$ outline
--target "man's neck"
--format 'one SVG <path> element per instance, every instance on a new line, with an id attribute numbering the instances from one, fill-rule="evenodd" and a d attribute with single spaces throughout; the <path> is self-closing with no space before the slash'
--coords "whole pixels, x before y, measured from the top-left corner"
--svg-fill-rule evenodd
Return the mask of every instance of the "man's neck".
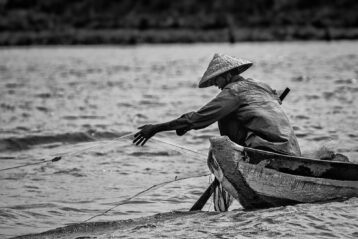
<path id="1" fill-rule="evenodd" d="M 228 80 L 226 84 L 223 88 L 229 84 L 235 82 L 245 79 L 241 76 L 239 75 L 235 75 L 233 76 Z"/>

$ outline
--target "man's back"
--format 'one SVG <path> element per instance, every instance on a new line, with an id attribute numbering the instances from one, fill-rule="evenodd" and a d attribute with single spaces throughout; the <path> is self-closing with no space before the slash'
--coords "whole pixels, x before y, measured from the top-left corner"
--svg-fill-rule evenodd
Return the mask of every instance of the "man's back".
<path id="1" fill-rule="evenodd" d="M 250 147 L 270 150 L 281 153 L 300 156 L 301 154 L 297 140 L 289 121 L 280 104 L 281 103 L 276 93 L 266 84 L 249 79 L 240 78 L 240 80 L 232 82 L 225 87 L 235 99 L 237 103 L 236 110 L 219 120 L 219 125 L 220 131 L 223 135 L 227 135 L 235 142 Z"/>

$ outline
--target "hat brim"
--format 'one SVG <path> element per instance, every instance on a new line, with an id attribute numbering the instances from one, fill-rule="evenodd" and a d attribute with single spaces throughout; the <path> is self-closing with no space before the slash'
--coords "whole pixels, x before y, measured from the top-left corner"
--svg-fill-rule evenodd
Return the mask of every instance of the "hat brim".
<path id="1" fill-rule="evenodd" d="M 220 75 L 236 68 L 238 69 L 238 74 L 241 74 L 253 65 L 253 63 L 249 62 L 250 63 L 242 64 L 244 65 L 229 67 L 221 69 L 223 70 L 217 71 L 213 74 L 202 78 L 199 83 L 198 87 L 201 88 L 205 88 L 214 85 L 214 81 L 216 77 Z"/>

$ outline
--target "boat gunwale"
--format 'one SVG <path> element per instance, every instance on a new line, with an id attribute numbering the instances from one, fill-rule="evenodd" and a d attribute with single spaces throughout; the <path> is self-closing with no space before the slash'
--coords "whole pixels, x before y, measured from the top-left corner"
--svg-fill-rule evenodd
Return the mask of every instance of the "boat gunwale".
<path id="1" fill-rule="evenodd" d="M 349 166 L 354 165 L 358 170 L 358 165 L 357 163 L 349 162 L 338 161 L 330 160 L 326 160 L 311 158 L 299 156 L 287 155 L 269 151 L 262 150 L 244 146 L 238 145 L 244 149 L 241 150 L 235 147 L 231 147 L 236 151 L 242 152 L 246 150 L 247 150 L 255 152 L 262 153 L 275 156 L 277 155 L 278 156 L 286 158 L 295 159 L 302 161 L 311 162 L 316 162 L 322 164 L 332 164 L 345 165 Z M 234 143 L 236 144 L 237 143 L 233 142 Z"/>

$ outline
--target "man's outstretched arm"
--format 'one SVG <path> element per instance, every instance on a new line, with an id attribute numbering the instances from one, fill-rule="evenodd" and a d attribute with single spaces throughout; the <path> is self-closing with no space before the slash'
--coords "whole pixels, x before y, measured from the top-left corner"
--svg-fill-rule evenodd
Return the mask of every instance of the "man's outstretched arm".
<path id="1" fill-rule="evenodd" d="M 134 137 L 133 143 L 137 145 L 143 146 L 146 142 L 158 132 L 176 130 L 183 130 L 187 128 L 188 128 L 188 123 L 186 119 L 178 118 L 178 119 L 164 123 L 160 124 L 150 124 L 144 125 L 138 128 L 140 131 L 135 134 Z"/>
<path id="2" fill-rule="evenodd" d="M 164 131 L 176 130 L 177 135 L 182 136 L 188 131 L 192 129 L 199 129 L 204 128 L 210 125 L 235 110 L 239 105 L 235 96 L 230 89 L 224 89 L 211 101 L 196 112 L 191 112 L 183 115 L 179 118 L 175 120 L 166 123 L 160 124 L 150 124 L 139 127 L 140 131 L 135 134 L 135 138 L 133 141 L 134 144 L 143 146 L 149 138 L 153 137 L 156 133 Z"/>

